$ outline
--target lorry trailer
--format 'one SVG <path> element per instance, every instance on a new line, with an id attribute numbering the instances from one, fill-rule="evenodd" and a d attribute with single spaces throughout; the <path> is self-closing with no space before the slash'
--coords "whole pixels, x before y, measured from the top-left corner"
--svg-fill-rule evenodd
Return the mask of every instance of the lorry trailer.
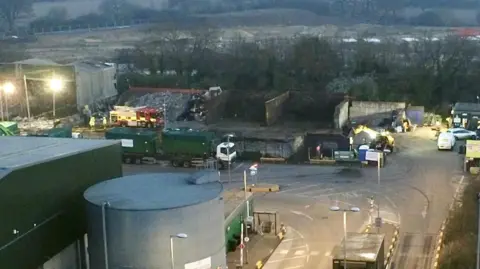
<path id="1" fill-rule="evenodd" d="M 207 160 L 215 160 L 218 164 L 220 169 L 226 168 L 228 164 L 234 162 L 236 158 L 235 144 L 232 142 L 220 142 L 213 132 L 204 131 L 185 128 L 166 129 L 160 132 L 154 130 L 118 127 L 108 130 L 105 134 L 105 139 L 121 140 L 123 159 L 124 163 L 131 163 L 140 164 L 147 161 L 155 160 L 169 160 L 174 167 L 192 167 L 206 164 Z"/>

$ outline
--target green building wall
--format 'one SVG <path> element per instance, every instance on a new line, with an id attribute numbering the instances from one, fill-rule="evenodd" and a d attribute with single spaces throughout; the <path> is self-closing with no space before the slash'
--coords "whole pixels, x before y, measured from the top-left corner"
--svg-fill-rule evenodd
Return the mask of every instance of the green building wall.
<path id="1" fill-rule="evenodd" d="M 241 235 L 241 227 L 242 221 L 247 218 L 247 204 L 245 200 L 232 214 L 231 217 L 231 221 L 226 225 L 225 232 L 226 248 L 227 252 L 235 251 L 236 248 L 240 243 L 239 239 Z M 250 216 L 253 216 L 254 207 L 254 203 L 252 197 L 248 198 L 249 204 L 249 210 Z M 228 217 L 227 220 L 228 222 Z"/>
<path id="2" fill-rule="evenodd" d="M 86 233 L 86 217 L 83 199 L 83 192 L 90 186 L 102 181 L 122 176 L 121 150 L 120 143 L 75 155 L 57 159 L 10 171 L 5 171 L 6 175 L 2 177 L 0 172 L 0 210 L 2 217 L 0 224 L 0 268 L 19 269 L 33 269 L 42 264 Z M 19 231 L 18 235 L 13 233 L 14 229 Z"/>

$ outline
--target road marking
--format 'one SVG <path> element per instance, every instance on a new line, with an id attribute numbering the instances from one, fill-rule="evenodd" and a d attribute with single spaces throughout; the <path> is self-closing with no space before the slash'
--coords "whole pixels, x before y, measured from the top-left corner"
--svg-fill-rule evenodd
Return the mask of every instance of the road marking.
<path id="1" fill-rule="evenodd" d="M 302 216 L 310 220 L 311 221 L 315 220 L 312 217 L 305 213 L 298 211 L 293 211 L 293 210 L 290 212 L 296 215 Z"/>
<path id="2" fill-rule="evenodd" d="M 309 253 L 306 258 L 306 263 L 308 263 L 310 258 L 310 249 L 308 244 L 305 245 L 307 253 Z"/>
<path id="3" fill-rule="evenodd" d="M 297 250 L 299 251 L 295 251 L 294 255 L 297 256 L 304 255 L 305 253 L 305 251 L 301 250 Z"/>
<path id="4" fill-rule="evenodd" d="M 333 188 L 324 188 L 326 189 L 321 188 L 323 189 L 309 190 L 304 191 L 300 192 L 296 192 L 299 194 L 309 196 L 313 196 L 320 195 L 331 192 L 335 191 L 335 189 Z"/>
<path id="5" fill-rule="evenodd" d="M 290 250 L 301 249 L 305 248 L 306 247 L 304 244 L 303 246 L 299 246 L 290 248 Z"/>
<path id="6" fill-rule="evenodd" d="M 244 162 L 240 163 L 231 170 L 234 171 L 240 168 L 245 164 L 243 163 Z"/>
<path id="7" fill-rule="evenodd" d="M 325 257 L 327 257 L 331 255 L 331 252 L 326 251 L 328 252 L 325 253 Z"/>
<path id="8" fill-rule="evenodd" d="M 291 230 L 296 233 L 303 239 L 305 238 L 302 233 L 301 233 L 297 230 L 291 227 L 290 228 Z M 310 251 L 309 245 L 307 244 L 305 244 L 306 252 L 309 253 Z M 308 254 L 304 257 L 306 257 L 306 262 L 308 263 L 309 261 L 310 255 Z"/>
<path id="9" fill-rule="evenodd" d="M 314 184 L 310 185 L 307 185 L 295 188 L 287 189 L 282 191 L 276 192 L 278 193 L 282 193 L 294 191 L 303 189 L 308 188 L 319 186 L 321 186 L 324 184 Z"/>
<path id="10" fill-rule="evenodd" d="M 305 267 L 302 265 L 298 265 L 300 266 L 287 267 L 283 269 L 294 269 L 301 268 Z"/>
<path id="11" fill-rule="evenodd" d="M 309 255 L 314 256 L 318 256 L 320 253 L 317 251 L 313 251 L 309 253 L 311 254 Z"/>
<path id="12" fill-rule="evenodd" d="M 297 237 L 299 238 L 290 238 L 284 239 L 281 241 L 285 242 L 297 240 L 300 240 L 304 238 L 300 237 Z"/>
<path id="13" fill-rule="evenodd" d="M 291 260 L 298 259 L 307 257 L 307 255 L 302 255 L 304 256 L 298 256 L 294 257 L 286 258 L 275 260 L 270 261 L 269 259 L 268 264 L 273 263 L 284 262 L 282 261 Z"/>
<path id="14" fill-rule="evenodd" d="M 280 250 L 279 253 L 282 254 L 288 254 L 289 250 Z"/>

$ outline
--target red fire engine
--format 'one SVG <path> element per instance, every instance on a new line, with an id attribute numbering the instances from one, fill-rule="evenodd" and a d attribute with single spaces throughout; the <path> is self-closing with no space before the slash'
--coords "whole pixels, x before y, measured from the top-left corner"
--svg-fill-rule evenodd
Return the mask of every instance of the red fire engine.
<path id="1" fill-rule="evenodd" d="M 163 112 L 157 109 L 149 107 L 137 107 L 119 106 L 115 106 L 113 111 L 110 112 L 110 123 L 113 125 L 127 127 L 134 127 L 153 128 L 160 127 L 163 123 Z"/>

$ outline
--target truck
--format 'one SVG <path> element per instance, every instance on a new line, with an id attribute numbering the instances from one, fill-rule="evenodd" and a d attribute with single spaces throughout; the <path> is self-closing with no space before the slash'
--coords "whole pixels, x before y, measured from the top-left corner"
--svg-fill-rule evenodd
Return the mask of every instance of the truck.
<path id="1" fill-rule="evenodd" d="M 186 128 L 169 128 L 159 132 L 148 129 L 144 129 L 117 127 L 108 130 L 105 134 L 105 139 L 121 140 L 123 163 L 129 163 L 140 164 L 149 161 L 168 160 L 173 167 L 183 167 L 187 168 L 206 164 L 207 160 L 213 160 L 217 162 L 220 169 L 226 168 L 228 164 L 234 162 L 237 156 L 234 142 L 221 142 L 215 135 L 215 133 L 201 130 L 197 130 Z"/>
<path id="2" fill-rule="evenodd" d="M 109 119 L 111 124 L 115 126 L 130 127 L 155 128 L 159 127 L 163 125 L 163 112 L 155 108 L 143 106 L 144 107 L 115 106 L 113 111 L 110 111 Z"/>

